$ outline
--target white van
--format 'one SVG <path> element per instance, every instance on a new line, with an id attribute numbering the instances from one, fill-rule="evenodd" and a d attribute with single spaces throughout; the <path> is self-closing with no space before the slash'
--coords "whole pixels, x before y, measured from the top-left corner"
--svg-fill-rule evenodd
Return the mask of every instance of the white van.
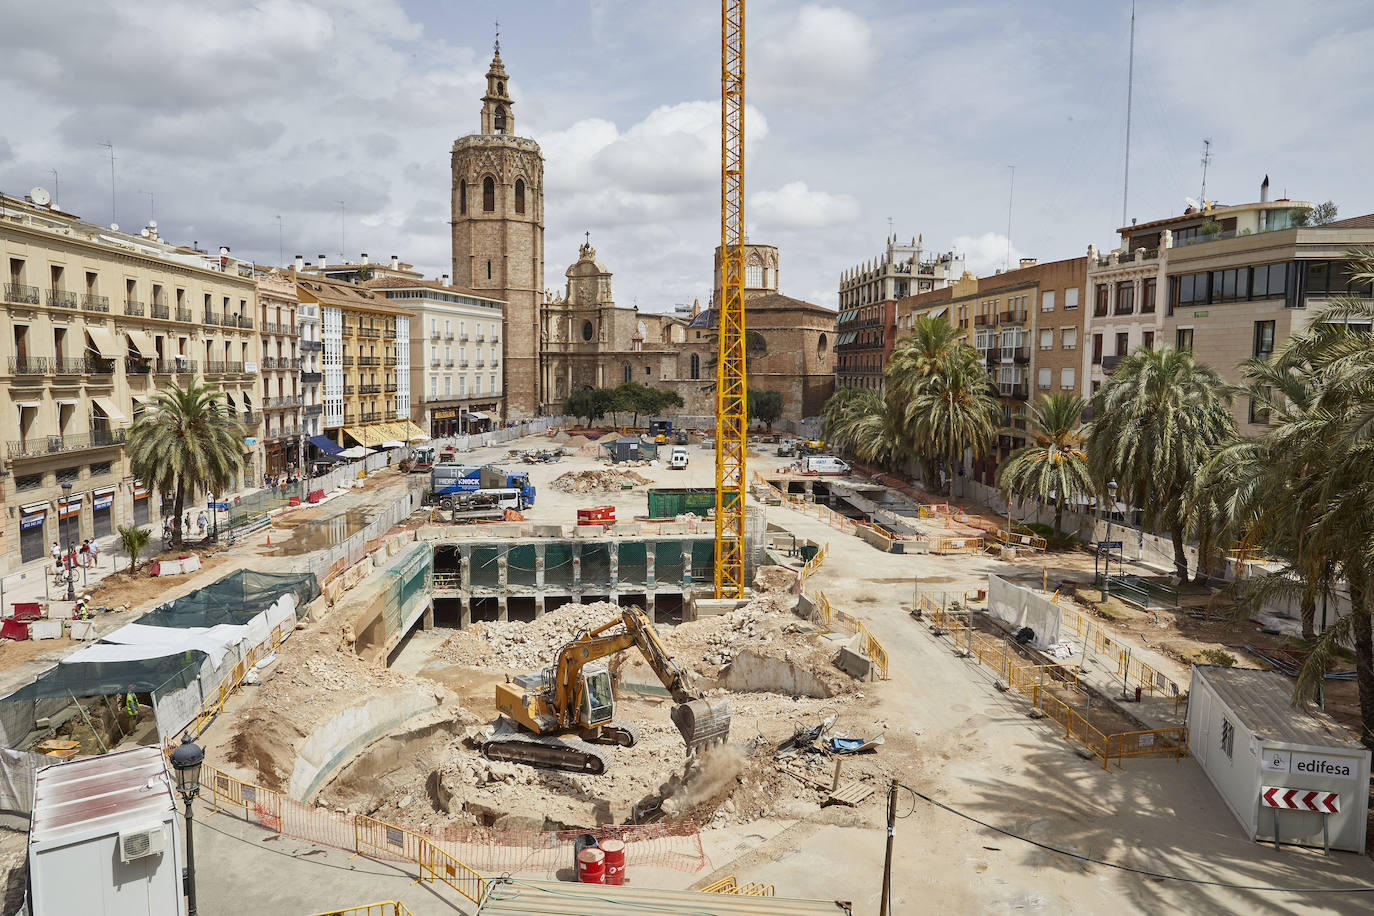
<path id="1" fill-rule="evenodd" d="M 850 466 L 843 460 L 830 456 L 807 456 L 802 461 L 802 470 L 809 473 L 824 474 L 844 474 L 850 472 Z"/>
<path id="2" fill-rule="evenodd" d="M 683 470 L 688 466 L 689 459 L 687 447 L 681 446 L 675 446 L 671 451 L 669 463 L 668 465 L 670 469 Z"/>

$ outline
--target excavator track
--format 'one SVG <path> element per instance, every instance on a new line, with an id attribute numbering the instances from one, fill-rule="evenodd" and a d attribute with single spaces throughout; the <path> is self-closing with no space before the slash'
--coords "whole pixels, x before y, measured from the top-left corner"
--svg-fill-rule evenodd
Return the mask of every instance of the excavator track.
<path id="1" fill-rule="evenodd" d="M 533 735 L 517 733 L 504 733 L 495 735 L 483 742 L 481 748 L 484 755 L 489 759 L 578 773 L 601 774 L 608 770 L 609 760 L 606 754 L 592 743 L 577 738 Z"/>
<path id="2" fill-rule="evenodd" d="M 639 726 L 632 722 L 624 720 L 613 720 L 610 725 L 602 727 L 601 738 L 596 743 L 613 745 L 623 747 L 633 747 L 640 741 L 642 734 Z"/>

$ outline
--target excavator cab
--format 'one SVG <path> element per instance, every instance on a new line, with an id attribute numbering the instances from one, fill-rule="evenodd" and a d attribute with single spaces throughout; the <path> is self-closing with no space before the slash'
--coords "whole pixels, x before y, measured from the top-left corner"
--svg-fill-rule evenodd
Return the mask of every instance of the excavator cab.
<path id="1" fill-rule="evenodd" d="M 586 665 L 582 671 L 580 714 L 581 725 L 585 728 L 594 728 L 611 722 L 614 714 L 614 703 L 612 695 L 610 675 L 608 669 L 601 665 Z"/>

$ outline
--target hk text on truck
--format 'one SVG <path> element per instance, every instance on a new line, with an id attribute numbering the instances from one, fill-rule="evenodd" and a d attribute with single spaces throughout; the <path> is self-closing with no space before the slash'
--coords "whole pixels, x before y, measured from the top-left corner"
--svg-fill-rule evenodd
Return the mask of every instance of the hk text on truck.
<path id="1" fill-rule="evenodd" d="M 514 490 L 519 493 L 520 509 L 535 505 L 536 489 L 525 472 L 509 472 L 493 466 L 474 466 L 451 463 L 441 463 L 435 465 L 430 474 L 430 487 L 424 498 L 425 505 L 438 505 L 442 508 L 453 508 L 469 500 L 475 495 L 488 495 L 498 491 Z"/>

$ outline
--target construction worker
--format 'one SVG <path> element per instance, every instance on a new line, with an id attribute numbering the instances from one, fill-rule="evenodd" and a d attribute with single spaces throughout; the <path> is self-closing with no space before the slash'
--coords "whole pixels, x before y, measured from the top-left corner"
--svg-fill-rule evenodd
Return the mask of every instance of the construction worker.
<path id="1" fill-rule="evenodd" d="M 91 616 L 89 608 L 89 595 L 83 594 L 77 599 L 75 611 L 75 615 L 77 619 L 90 619 Z"/>
<path id="2" fill-rule="evenodd" d="M 124 699 L 124 703 L 126 711 L 134 723 L 137 723 L 140 715 L 140 707 L 135 690 L 135 685 L 130 684 Z"/>

